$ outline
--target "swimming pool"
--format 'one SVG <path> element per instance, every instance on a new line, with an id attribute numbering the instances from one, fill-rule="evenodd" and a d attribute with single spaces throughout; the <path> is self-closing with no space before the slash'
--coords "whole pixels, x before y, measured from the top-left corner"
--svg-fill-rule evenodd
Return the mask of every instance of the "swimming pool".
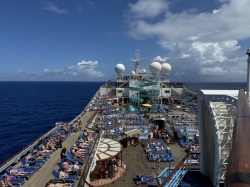
<path id="1" fill-rule="evenodd" d="M 133 106 L 134 105 L 129 105 L 128 109 L 127 107 L 127 112 L 126 113 L 136 114 L 140 113 L 139 109 L 138 108 Z"/>
<path id="2" fill-rule="evenodd" d="M 152 135 L 149 127 L 147 126 L 142 126 L 136 125 L 132 126 L 134 125 L 129 125 L 125 128 L 127 128 L 127 132 L 128 131 L 136 129 L 140 129 L 141 131 L 142 132 L 138 134 L 140 134 L 139 139 L 148 139 L 148 136 L 150 133 L 152 138 Z M 145 130 L 144 132 L 142 131 Z"/>

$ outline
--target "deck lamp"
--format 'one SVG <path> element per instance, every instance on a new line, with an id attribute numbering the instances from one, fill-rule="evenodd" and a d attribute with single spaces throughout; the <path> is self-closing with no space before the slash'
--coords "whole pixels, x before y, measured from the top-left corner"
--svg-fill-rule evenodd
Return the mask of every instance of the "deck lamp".
<path id="1" fill-rule="evenodd" d="M 249 97 L 250 85 L 250 48 L 249 48 L 246 53 L 248 55 L 247 64 L 248 62 L 247 75 L 247 98 L 249 101 Z"/>

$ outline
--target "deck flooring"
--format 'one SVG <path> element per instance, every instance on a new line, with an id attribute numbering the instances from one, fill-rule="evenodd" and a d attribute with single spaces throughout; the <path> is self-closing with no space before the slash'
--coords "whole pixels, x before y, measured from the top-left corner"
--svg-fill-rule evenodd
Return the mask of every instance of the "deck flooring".
<path id="1" fill-rule="evenodd" d="M 135 186 L 134 180 L 132 179 L 136 177 L 136 173 L 138 173 L 148 175 L 152 175 L 153 177 L 157 177 L 164 169 L 169 167 L 169 164 L 165 162 L 161 162 L 159 165 L 159 169 L 153 169 L 157 167 L 155 162 L 149 162 L 143 149 L 140 142 L 138 145 L 129 147 L 123 149 L 123 161 L 126 166 L 126 169 L 124 173 L 120 178 L 113 182 L 102 186 L 105 187 L 130 187 Z M 181 148 L 177 143 L 169 144 L 175 158 L 175 162 L 171 163 L 171 167 L 175 167 L 181 160 L 186 154 L 183 148 L 182 148 Z M 158 184 L 156 180 L 155 179 L 155 183 Z"/>
<path id="2" fill-rule="evenodd" d="M 34 173 L 32 177 L 28 180 L 26 182 L 22 187 L 44 187 L 45 185 L 49 180 L 54 178 L 54 177 L 51 172 L 54 170 L 58 171 L 59 168 L 57 164 L 61 161 L 60 156 L 61 149 L 59 148 L 58 150 L 54 151 L 51 157 L 38 171 Z M 69 149 L 76 141 L 81 133 L 81 131 L 77 131 L 79 132 L 70 135 L 65 142 L 64 141 L 62 145 L 64 148 L 64 146 L 68 148 Z M 85 127 L 89 118 L 91 117 L 94 112 L 90 111 L 91 112 L 87 112 L 84 116 L 81 117 L 82 124 L 82 127 Z"/>
<path id="3" fill-rule="evenodd" d="M 103 183 L 105 187 L 131 187 L 135 185 L 133 178 L 135 178 L 136 173 L 151 175 L 156 178 L 167 166 L 168 168 L 170 164 L 161 162 L 159 165 L 161 167 L 158 169 L 153 169 L 157 167 L 155 162 L 149 162 L 143 149 L 140 142 L 138 145 L 129 147 L 123 149 L 122 159 L 124 164 L 126 165 L 126 169 L 120 168 L 124 171 L 120 177 L 108 184 Z M 59 168 L 57 164 L 60 162 L 60 155 L 61 149 L 57 149 L 53 154 L 49 160 L 28 180 L 26 182 L 22 187 L 44 187 L 47 182 L 55 177 L 50 173 L 54 170 L 58 171 Z M 171 163 L 171 167 L 175 167 L 186 154 L 183 148 L 180 147 L 177 142 L 173 142 L 169 147 L 170 147 L 172 151 L 175 158 L 175 162 Z M 78 138 L 81 132 L 79 130 L 78 132 L 70 135 L 64 143 L 63 141 L 63 148 L 64 146 L 69 149 L 74 143 Z M 86 126 L 87 122 L 94 112 L 90 111 L 85 114 L 81 119 L 82 123 L 82 129 Z M 80 180 L 76 180 L 75 186 L 77 186 Z M 157 183 L 157 181 L 154 182 Z"/>

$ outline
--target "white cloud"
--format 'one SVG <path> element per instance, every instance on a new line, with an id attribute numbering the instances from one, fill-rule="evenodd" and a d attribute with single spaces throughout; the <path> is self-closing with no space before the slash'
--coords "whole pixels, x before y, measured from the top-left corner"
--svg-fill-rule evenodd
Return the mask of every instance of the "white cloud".
<path id="1" fill-rule="evenodd" d="M 168 8 L 168 2 L 167 2 L 163 0 L 140 0 L 135 4 L 130 4 L 128 5 L 130 9 L 130 13 L 139 18 L 151 18 L 157 16 L 162 13 L 166 11 Z"/>
<path id="2" fill-rule="evenodd" d="M 190 37 L 199 35 L 201 33 L 208 33 L 204 36 L 200 36 L 200 39 L 214 41 L 231 40 L 232 38 L 237 40 L 239 39 L 243 39 L 250 36 L 250 32 L 249 32 L 250 24 L 246 23 L 246 18 L 250 16 L 250 11 L 248 11 L 250 5 L 250 1 L 240 0 L 231 0 L 230 3 L 223 3 L 219 9 L 215 13 L 211 12 L 206 12 L 199 14 L 195 14 L 185 11 L 178 13 L 174 13 L 167 11 L 163 17 L 154 22 L 143 19 L 145 12 L 151 11 L 151 9 L 147 7 L 148 1 L 143 1 L 139 0 L 136 4 L 128 6 L 130 7 L 131 16 L 136 13 L 137 14 L 133 17 L 133 21 L 129 24 L 130 29 L 129 32 L 130 36 L 136 38 L 142 36 L 157 36 L 164 40 L 173 41 L 181 40 L 186 39 Z M 162 12 L 161 5 L 163 1 L 152 1 L 155 7 L 154 12 Z M 135 11 L 133 7 L 136 7 L 140 5 L 142 7 L 139 11 Z M 150 16 L 156 16 L 154 13 Z M 141 4 L 145 4 L 144 6 Z"/>
<path id="3" fill-rule="evenodd" d="M 169 59 L 166 57 L 157 56 L 152 60 L 155 61 L 161 62 L 165 62 Z"/>
<path id="4" fill-rule="evenodd" d="M 50 2 L 43 2 L 44 7 L 43 8 L 44 10 L 48 10 L 58 14 L 64 14 L 69 12 L 69 11 L 65 9 L 61 9 L 57 7 L 57 6 Z"/>
<path id="5" fill-rule="evenodd" d="M 130 22 L 128 22 L 128 32 L 129 36 L 135 39 L 157 38 L 156 44 L 167 50 L 168 54 L 164 57 L 157 56 L 155 59 L 167 59 L 173 68 L 174 74 L 183 75 L 204 75 L 219 76 L 223 75 L 228 76 L 239 74 L 246 74 L 246 70 L 245 55 L 242 59 L 243 52 L 239 51 L 241 47 L 238 43 L 239 40 L 250 38 L 250 24 L 245 19 L 250 16 L 250 11 L 248 10 L 250 6 L 250 1 L 240 0 L 219 0 L 221 4 L 219 7 L 210 12 L 197 13 L 185 10 L 177 13 L 171 12 L 168 6 L 164 8 L 165 14 L 163 14 L 163 9 L 160 5 L 164 2 L 167 5 L 169 1 L 154 1 L 155 4 L 153 12 L 157 12 L 145 16 L 145 12 L 149 11 L 147 7 L 148 1 L 144 2 L 144 1 L 139 0 L 134 5 L 130 4 L 125 16 L 130 15 Z M 142 7 L 138 10 L 134 8 L 139 6 Z M 150 16 L 150 20 L 146 19 Z M 157 17 L 159 19 L 153 19 Z"/>
<path id="6" fill-rule="evenodd" d="M 95 78 L 102 77 L 105 75 L 101 72 L 96 70 L 95 68 L 98 67 L 98 61 L 86 61 L 82 60 L 82 61 L 77 63 L 77 65 L 72 65 L 66 68 L 60 69 L 47 69 L 47 68 L 42 71 L 46 74 L 63 75 L 83 76 L 81 77 Z"/>
<path id="7" fill-rule="evenodd" d="M 84 77 L 84 80 L 89 79 L 94 80 L 106 76 L 100 71 L 96 70 L 98 67 L 98 61 L 86 61 L 82 60 L 82 61 L 77 63 L 76 65 L 72 65 L 65 68 L 59 69 L 52 69 L 46 68 L 41 72 L 28 72 L 20 70 L 17 71 L 12 73 L 4 74 L 5 77 L 10 77 L 15 78 L 13 77 L 28 79 L 30 78 L 39 80 L 45 78 L 49 78 L 52 80 L 56 79 L 61 80 L 73 80 L 71 79 L 82 80 Z"/>

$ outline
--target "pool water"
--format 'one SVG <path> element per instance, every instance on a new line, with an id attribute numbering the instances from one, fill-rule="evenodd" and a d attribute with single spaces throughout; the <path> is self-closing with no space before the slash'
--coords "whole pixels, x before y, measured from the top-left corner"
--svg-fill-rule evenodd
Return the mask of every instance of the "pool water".
<path id="1" fill-rule="evenodd" d="M 133 130 L 136 129 L 144 129 L 145 131 L 146 132 L 140 131 L 142 132 L 138 134 L 140 134 L 139 139 L 147 139 L 149 134 L 151 134 L 150 129 L 150 128 L 146 126 L 147 127 L 138 126 L 140 125 L 137 125 L 133 126 L 127 126 L 127 131 Z"/>
<path id="2" fill-rule="evenodd" d="M 129 106 L 126 113 L 136 114 L 140 113 L 139 109 L 138 108 L 133 106 L 134 105 L 129 105 Z"/>

